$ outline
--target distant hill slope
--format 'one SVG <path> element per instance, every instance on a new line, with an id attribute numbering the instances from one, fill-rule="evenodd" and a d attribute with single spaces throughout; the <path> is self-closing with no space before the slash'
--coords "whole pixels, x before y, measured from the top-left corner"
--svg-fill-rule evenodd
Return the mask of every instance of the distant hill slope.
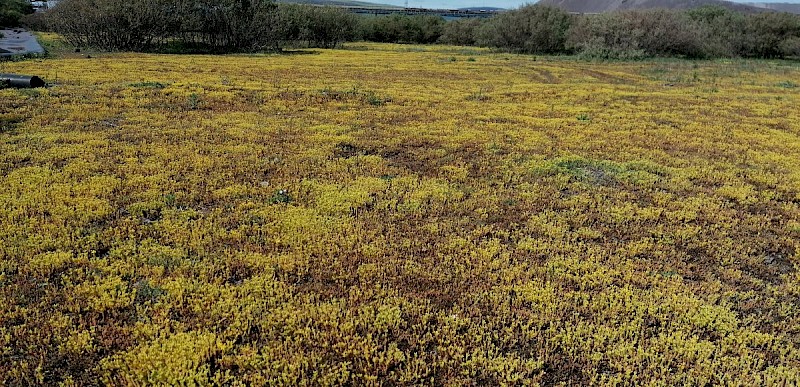
<path id="1" fill-rule="evenodd" d="M 800 4 L 792 3 L 745 3 L 747 4 L 756 7 L 764 8 L 781 12 L 786 12 L 800 14 Z"/>
<path id="2" fill-rule="evenodd" d="M 570 12 L 587 13 L 600 13 L 618 10 L 656 8 L 685 9 L 693 8 L 708 5 L 717 5 L 743 12 L 763 12 L 765 8 L 751 5 L 734 3 L 729 1 L 715 0 L 540 0 L 538 4 L 555 6 L 566 10 Z"/>

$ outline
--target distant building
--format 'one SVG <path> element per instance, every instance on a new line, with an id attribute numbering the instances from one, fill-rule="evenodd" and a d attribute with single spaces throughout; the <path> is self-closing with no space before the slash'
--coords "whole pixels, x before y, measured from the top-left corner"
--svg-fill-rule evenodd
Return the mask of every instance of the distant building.
<path id="1" fill-rule="evenodd" d="M 34 9 L 37 11 L 45 10 L 53 7 L 61 0 L 35 0 L 37 1 L 32 0 L 31 3 Z"/>

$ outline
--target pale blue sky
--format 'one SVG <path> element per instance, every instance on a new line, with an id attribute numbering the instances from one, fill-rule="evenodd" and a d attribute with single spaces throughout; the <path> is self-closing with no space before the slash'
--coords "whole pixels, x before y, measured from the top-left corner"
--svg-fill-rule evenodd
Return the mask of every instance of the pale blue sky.
<path id="1" fill-rule="evenodd" d="M 436 8 L 453 9 L 467 7 L 489 7 L 514 8 L 526 3 L 535 3 L 535 0 L 528 1 L 508 0 L 493 1 L 487 0 L 408 0 L 409 7 L 430 8 Z M 800 3 L 800 0 L 745 0 L 740 2 L 773 2 L 796 3 Z M 374 2 L 404 6 L 404 0 L 372 0 Z"/>

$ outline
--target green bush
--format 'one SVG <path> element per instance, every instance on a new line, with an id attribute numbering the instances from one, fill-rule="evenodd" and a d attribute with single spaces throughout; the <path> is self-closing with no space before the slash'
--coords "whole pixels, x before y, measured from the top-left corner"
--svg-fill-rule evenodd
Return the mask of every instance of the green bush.
<path id="1" fill-rule="evenodd" d="M 22 0 L 0 0 L 0 27 L 18 27 L 21 18 L 25 15 L 33 13 L 33 8 L 30 2 Z"/>
<path id="2" fill-rule="evenodd" d="M 279 8 L 283 34 L 282 40 L 289 42 L 298 42 L 310 47 L 333 48 L 344 42 L 353 40 L 356 34 L 358 23 L 357 17 L 344 9 L 332 7 L 325 7 L 305 5 L 283 4 Z"/>
<path id="3" fill-rule="evenodd" d="M 601 59 L 636 59 L 646 57 L 683 57 L 696 58 L 709 56 L 704 43 L 709 32 L 701 23 L 691 18 L 686 12 L 659 9 L 655 10 L 640 10 L 616 12 L 582 17 L 569 32 L 568 46 L 582 56 Z"/>
<path id="4" fill-rule="evenodd" d="M 641 48 L 648 56 L 667 57 L 679 56 L 677 57 L 700 58 L 706 56 L 703 43 L 706 39 L 706 29 L 682 11 L 659 9 L 654 10 L 636 11 L 631 15 L 639 29 L 645 33 L 640 39 Z"/>
<path id="5" fill-rule="evenodd" d="M 564 52 L 567 33 L 572 23 L 572 17 L 564 11 L 554 7 L 535 5 L 528 5 L 518 9 L 497 15 L 481 26 L 477 33 L 477 40 L 479 44 L 524 53 L 559 53 Z"/>
<path id="6" fill-rule="evenodd" d="M 485 19 L 477 18 L 465 18 L 446 22 L 443 27 L 442 34 L 439 39 L 439 43 L 454 45 L 476 45 L 476 34 L 485 22 Z"/>
<path id="7" fill-rule="evenodd" d="M 797 41 L 800 37 L 800 16 L 786 13 L 767 12 L 751 15 L 746 18 L 741 55 L 746 57 L 779 58 L 792 55 L 796 55 Z"/>
<path id="8" fill-rule="evenodd" d="M 141 50 L 168 36 L 179 23 L 169 10 L 172 6 L 168 0 L 63 0 L 48 12 L 48 24 L 56 31 L 63 35 L 68 42 L 76 46 L 91 46 L 111 50 Z"/>
<path id="9" fill-rule="evenodd" d="M 374 16 L 362 17 L 360 20 L 360 36 L 366 41 L 401 43 L 429 44 L 437 42 L 442 35 L 445 23 L 444 19 L 438 16 L 424 15 L 415 15 L 413 16 L 396 14 L 385 16 Z"/>
<path id="10" fill-rule="evenodd" d="M 52 30 L 49 24 L 49 20 L 47 12 L 42 12 L 40 11 L 25 15 L 21 17 L 19 23 L 29 29 L 36 31 L 52 31 Z"/>
<path id="11" fill-rule="evenodd" d="M 91 46 L 109 50 L 142 50 L 160 46 L 168 42 L 188 47 L 201 47 L 210 51 L 246 51 L 266 46 L 265 38 L 273 37 L 269 33 L 275 6 L 270 0 L 191 0 L 183 2 L 175 2 L 168 0 L 63 0 L 49 12 L 48 23 L 56 31 L 62 34 L 72 44 L 78 46 Z"/>
<path id="12" fill-rule="evenodd" d="M 783 40 L 779 48 L 781 52 L 784 57 L 800 57 L 800 37 L 791 37 Z"/>
<path id="13" fill-rule="evenodd" d="M 303 5 L 277 4 L 269 0 L 189 0 L 182 2 L 167 0 L 64 0 L 47 13 L 46 24 L 64 36 L 72 44 L 78 46 L 91 46 L 109 50 L 165 50 L 176 53 L 195 52 L 243 52 L 265 50 L 279 50 L 286 45 L 295 44 L 318 47 L 332 48 L 343 42 L 355 38 L 357 22 L 356 17 L 343 9 Z"/>
<path id="14" fill-rule="evenodd" d="M 619 12 L 580 17 L 569 31 L 569 36 L 566 43 L 569 48 L 585 58 L 606 59 L 640 59 L 646 55 L 640 42 L 645 32 L 635 24 L 628 14 Z"/>
<path id="15" fill-rule="evenodd" d="M 739 56 L 742 50 L 742 43 L 744 35 L 745 15 L 720 6 L 704 6 L 685 11 L 687 16 L 704 29 L 703 43 L 703 50 L 706 57 L 734 57 Z"/>

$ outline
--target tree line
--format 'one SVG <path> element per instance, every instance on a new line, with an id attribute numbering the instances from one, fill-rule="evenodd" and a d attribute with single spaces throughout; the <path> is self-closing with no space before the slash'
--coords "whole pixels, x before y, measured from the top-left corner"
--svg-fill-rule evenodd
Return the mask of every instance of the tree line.
<path id="1" fill-rule="evenodd" d="M 449 44 L 474 45 L 498 48 L 514 52 L 537 54 L 575 54 L 589 58 L 612 59 L 636 59 L 650 57 L 712 58 L 733 57 L 778 58 L 800 56 L 800 15 L 775 12 L 745 14 L 718 6 L 707 6 L 686 10 L 670 10 L 664 9 L 619 11 L 593 15 L 572 15 L 555 7 L 528 5 L 512 11 L 503 13 L 486 20 L 468 19 L 453 21 L 445 24 L 439 42 Z"/>
<path id="2" fill-rule="evenodd" d="M 179 2 L 172 0 L 62 0 L 56 7 L 23 20 L 34 27 L 52 29 L 77 46 L 91 46 L 108 50 L 237 52 L 276 50 L 292 46 L 331 48 L 348 41 L 364 41 L 429 44 L 434 43 L 491 47 L 512 52 L 538 54 L 574 54 L 588 58 L 613 59 L 635 59 L 649 57 L 679 57 L 696 58 L 741 57 L 775 58 L 800 56 L 800 15 L 774 12 L 744 14 L 721 7 L 709 6 L 686 10 L 631 10 L 592 15 L 572 15 L 555 7 L 528 5 L 484 19 L 464 19 L 449 21 L 437 16 L 415 15 L 361 16 L 337 8 L 278 3 L 268 0 L 187 0 Z"/>
<path id="3" fill-rule="evenodd" d="M 0 27 L 18 27 L 20 20 L 24 15 L 33 13 L 33 7 L 29 1 L 21 0 L 0 0 Z"/>
<path id="4" fill-rule="evenodd" d="M 243 52 L 269 50 L 278 50 L 289 45 L 305 44 L 310 47 L 332 48 L 341 43 L 354 39 L 356 16 L 337 8 L 275 3 L 268 0 L 188 0 L 179 2 L 172 0 L 62 0 L 54 7 L 43 13 L 34 15 L 30 24 L 39 29 L 48 29 L 58 32 L 70 43 L 79 47 L 94 47 L 107 50 L 215 52 Z"/>

